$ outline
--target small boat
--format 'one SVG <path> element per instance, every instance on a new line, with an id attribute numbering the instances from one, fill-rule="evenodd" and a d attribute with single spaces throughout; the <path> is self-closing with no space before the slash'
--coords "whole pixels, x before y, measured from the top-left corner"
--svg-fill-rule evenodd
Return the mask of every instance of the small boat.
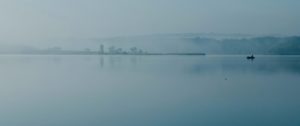
<path id="1" fill-rule="evenodd" d="M 247 59 L 250 60 L 254 60 L 255 58 L 253 54 L 251 56 L 247 56 Z"/>

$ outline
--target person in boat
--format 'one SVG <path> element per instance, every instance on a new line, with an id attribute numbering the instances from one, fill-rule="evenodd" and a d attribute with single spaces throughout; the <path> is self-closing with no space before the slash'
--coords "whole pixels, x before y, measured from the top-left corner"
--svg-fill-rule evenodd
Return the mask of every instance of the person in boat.
<path id="1" fill-rule="evenodd" d="M 247 59 L 255 59 L 254 55 L 252 54 L 251 56 L 247 56 Z"/>

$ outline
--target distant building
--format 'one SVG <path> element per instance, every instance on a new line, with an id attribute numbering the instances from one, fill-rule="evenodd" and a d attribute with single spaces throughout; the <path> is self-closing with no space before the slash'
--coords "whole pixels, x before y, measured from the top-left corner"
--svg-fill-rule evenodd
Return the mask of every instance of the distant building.
<path id="1" fill-rule="evenodd" d="M 104 45 L 102 44 L 101 43 L 99 53 L 102 54 L 106 53 L 105 52 L 104 49 Z"/>

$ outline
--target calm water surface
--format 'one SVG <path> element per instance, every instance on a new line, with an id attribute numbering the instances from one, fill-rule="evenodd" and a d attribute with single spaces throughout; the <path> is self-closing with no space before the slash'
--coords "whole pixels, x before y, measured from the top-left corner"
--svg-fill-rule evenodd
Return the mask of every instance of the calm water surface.
<path id="1" fill-rule="evenodd" d="M 253 61 L 246 60 L 244 56 L 14 56 L 2 55 L 0 59 L 0 126 L 7 126 L 300 126 L 300 56 L 260 56 Z"/>

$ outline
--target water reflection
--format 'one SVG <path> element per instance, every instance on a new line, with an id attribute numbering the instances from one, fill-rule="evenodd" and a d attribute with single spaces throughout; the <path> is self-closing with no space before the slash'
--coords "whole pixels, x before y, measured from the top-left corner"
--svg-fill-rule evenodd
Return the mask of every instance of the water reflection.
<path id="1" fill-rule="evenodd" d="M 99 56 L 99 62 L 100 68 L 104 68 L 106 67 L 111 68 L 120 67 L 118 68 L 123 67 L 127 67 L 134 68 L 139 64 L 137 63 L 141 62 L 141 56 Z"/>
<path id="2" fill-rule="evenodd" d="M 276 56 L 278 57 L 270 56 L 271 57 L 263 56 L 258 57 L 254 60 L 247 60 L 242 56 L 228 56 L 224 57 L 220 56 L 192 57 L 193 56 L 183 57 L 185 56 L 178 57 L 174 56 L 169 57 L 157 56 L 159 57 L 147 56 L 144 57 L 140 56 L 99 56 L 99 64 L 101 69 L 106 67 L 113 68 L 117 67 L 120 68 L 139 68 L 145 70 L 165 69 L 165 72 L 179 70 L 181 70 L 177 72 L 182 72 L 184 71 L 188 73 L 190 72 L 195 73 L 202 74 L 222 71 L 225 72 L 232 72 L 239 73 L 243 72 L 262 73 L 268 74 L 273 73 L 279 73 L 283 72 L 300 74 L 300 57 L 296 57 Z M 160 60 L 160 65 L 156 65 L 155 61 Z"/>
<path id="3" fill-rule="evenodd" d="M 101 55 L 99 59 L 100 67 L 103 68 L 105 64 L 104 59 L 103 55 L 102 57 Z"/>
<path id="4" fill-rule="evenodd" d="M 299 83 L 300 57 L 259 56 L 253 61 L 248 61 L 242 56 L 1 56 L 0 61 L 0 97 L 1 101 L 0 110 L 0 125 L 14 126 L 29 125 L 27 126 L 76 125 L 141 126 L 181 126 L 185 125 L 194 126 L 204 125 L 209 126 L 242 126 L 247 125 L 264 126 L 268 125 L 277 126 L 287 125 L 294 126 L 299 126 L 300 109 L 299 94 L 300 87 Z"/>

